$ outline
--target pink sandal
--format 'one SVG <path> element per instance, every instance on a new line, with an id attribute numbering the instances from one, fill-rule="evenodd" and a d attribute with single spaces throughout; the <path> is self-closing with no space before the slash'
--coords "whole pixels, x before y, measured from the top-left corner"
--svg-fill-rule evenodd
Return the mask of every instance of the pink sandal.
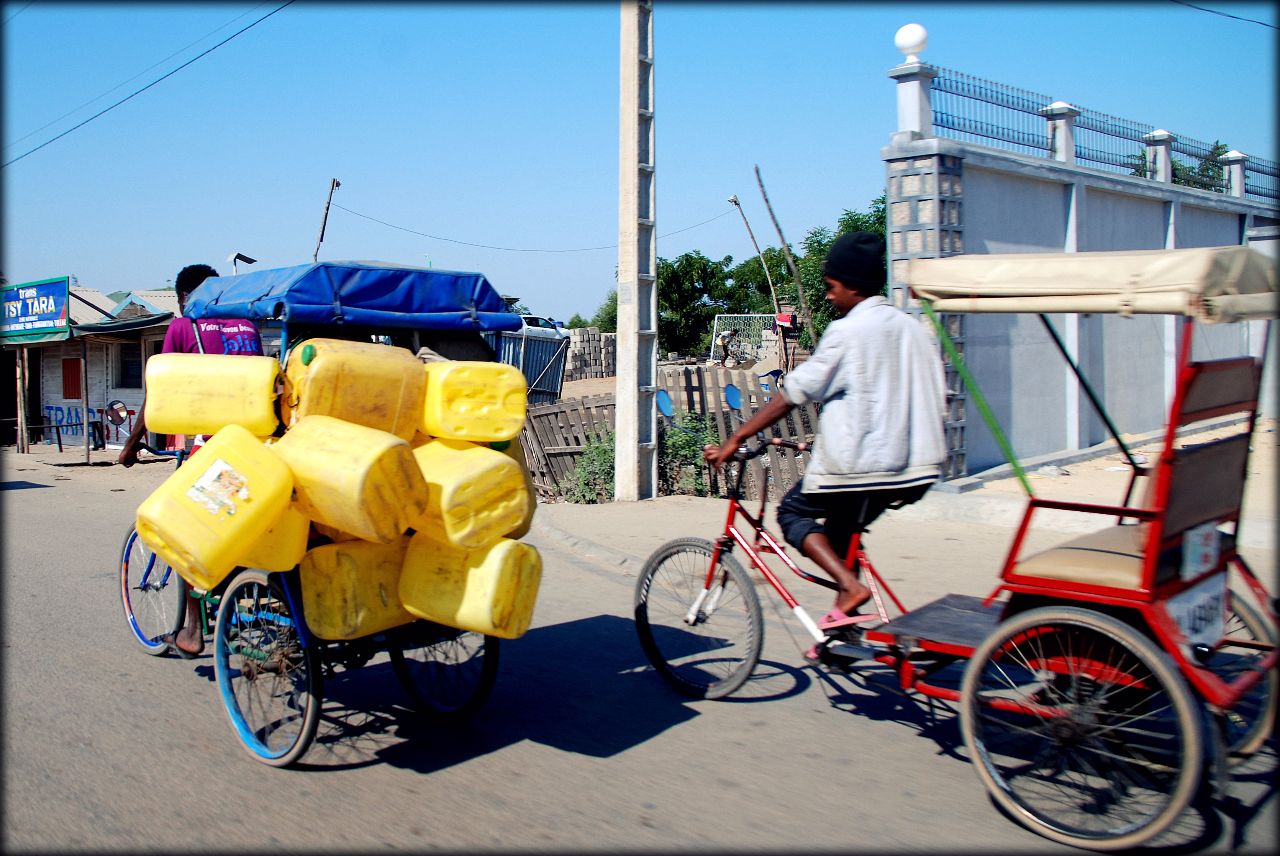
<path id="1" fill-rule="evenodd" d="M 841 628 L 855 624 L 878 620 L 879 616 L 874 614 L 864 614 L 848 615 L 837 609 L 833 609 L 818 621 L 818 628 L 823 631 Z"/>

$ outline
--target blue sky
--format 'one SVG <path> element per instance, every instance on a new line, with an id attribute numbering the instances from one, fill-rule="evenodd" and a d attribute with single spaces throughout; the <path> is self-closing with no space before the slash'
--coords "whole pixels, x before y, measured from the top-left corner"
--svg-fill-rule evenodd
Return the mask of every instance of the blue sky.
<path id="1" fill-rule="evenodd" d="M 184 264 L 203 260 L 230 274 L 229 254 L 239 251 L 272 268 L 311 261 L 331 177 L 340 179 L 319 258 L 375 260 L 485 273 L 501 292 L 520 296 L 533 311 L 559 318 L 593 314 L 614 284 L 616 260 L 619 4 L 295 3 L 129 101 L 33 154 L 16 158 L 156 79 L 271 11 L 281 3 L 69 4 L 40 1 L 4 3 L 3 163 L 3 274 L 14 283 L 73 273 L 82 285 L 106 291 L 163 287 Z M 845 208 L 864 209 L 885 184 L 880 152 L 896 125 L 894 86 L 886 72 L 901 61 L 892 39 L 903 23 L 921 22 L 930 34 L 923 61 L 1277 160 L 1274 4 L 1196 2 L 1202 7 L 1271 24 L 1265 27 L 1163 0 L 1139 3 L 657 3 L 655 25 L 658 254 L 669 259 L 695 248 L 714 258 L 753 254 L 742 220 L 726 200 L 736 193 L 762 245 L 778 243 L 753 178 L 758 163 L 787 237 L 794 245 L 814 226 L 832 226 Z"/>

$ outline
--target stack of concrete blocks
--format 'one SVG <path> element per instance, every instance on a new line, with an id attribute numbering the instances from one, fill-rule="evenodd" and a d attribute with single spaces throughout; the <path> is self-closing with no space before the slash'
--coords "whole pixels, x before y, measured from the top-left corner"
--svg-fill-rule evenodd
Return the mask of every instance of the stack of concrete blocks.
<path id="1" fill-rule="evenodd" d="M 591 378 L 612 377 L 616 375 L 616 333 L 601 333 L 597 327 L 569 329 L 570 341 L 565 371 L 565 380 L 570 381 Z"/>

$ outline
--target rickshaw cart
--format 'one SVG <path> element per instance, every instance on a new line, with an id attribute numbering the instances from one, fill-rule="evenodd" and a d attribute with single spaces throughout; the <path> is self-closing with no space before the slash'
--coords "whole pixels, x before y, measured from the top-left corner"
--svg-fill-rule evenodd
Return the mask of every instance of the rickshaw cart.
<path id="1" fill-rule="evenodd" d="M 991 415 L 935 313 L 1037 313 L 1132 469 L 1124 495 L 1118 506 L 1037 498 L 993 422 L 993 428 L 1030 498 L 995 588 L 985 599 L 951 594 L 864 632 L 871 658 L 894 668 L 903 689 L 960 703 L 962 732 L 973 762 L 994 800 L 1024 825 L 1051 839 L 1096 850 L 1133 847 L 1165 830 L 1192 799 L 1202 779 L 1206 754 L 1222 763 L 1255 752 L 1271 734 L 1277 696 L 1276 603 L 1237 551 L 1241 508 L 1263 363 L 1249 356 L 1212 360 L 1191 359 L 1195 325 L 1276 317 L 1275 269 L 1269 260 L 1244 246 L 1170 251 L 965 256 L 908 262 L 907 280 L 988 421 Z M 1159 456 L 1153 466 L 1137 463 L 1045 313 L 1180 314 L 1175 387 Z M 1021 555 L 1025 537 L 1041 508 L 1087 513 L 1110 525 L 1030 556 Z M 1180 428 L 1224 416 L 1226 436 L 1193 446 L 1178 446 Z M 942 667 L 968 659 L 960 689 L 932 680 Z"/>

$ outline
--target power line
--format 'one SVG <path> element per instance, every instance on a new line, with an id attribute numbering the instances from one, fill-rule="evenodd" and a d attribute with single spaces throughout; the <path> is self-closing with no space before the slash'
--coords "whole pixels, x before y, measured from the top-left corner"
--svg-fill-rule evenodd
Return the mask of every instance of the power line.
<path id="1" fill-rule="evenodd" d="M 197 61 L 293 3 L 295 0 L 289 0 L 285 3 L 218 43 L 152 82 L 58 135 L 0 166 L 0 168 L 5 168 L 71 133 L 130 100 Z"/>
<path id="2" fill-rule="evenodd" d="M 11 148 L 20 142 L 44 130 L 90 105 L 100 100 L 107 95 L 188 50 L 208 38 L 215 33 L 252 13 L 256 9 L 267 4 L 261 3 L 256 7 L 244 12 L 143 70 L 38 128 L 4 145 L 6 149 Z"/>
<path id="3" fill-rule="evenodd" d="M 1172 2 L 1197 10 L 1245 22 L 1253 23 L 1274 29 L 1280 29 L 1277 25 L 1253 19 L 1241 17 L 1224 12 L 1199 6 L 1180 0 L 1169 0 Z"/>
<path id="4" fill-rule="evenodd" d="M 563 253 L 586 252 L 613 249 L 617 248 L 617 244 L 585 248 L 552 249 L 503 247 L 469 242 L 431 234 L 407 228 L 364 214 L 334 203 L 332 207 L 340 209 L 361 218 L 401 231 L 428 238 L 471 247 L 510 252 L 543 253 Z M 730 213 L 731 209 L 711 218 L 684 228 L 658 236 L 664 238 L 705 225 Z"/>

